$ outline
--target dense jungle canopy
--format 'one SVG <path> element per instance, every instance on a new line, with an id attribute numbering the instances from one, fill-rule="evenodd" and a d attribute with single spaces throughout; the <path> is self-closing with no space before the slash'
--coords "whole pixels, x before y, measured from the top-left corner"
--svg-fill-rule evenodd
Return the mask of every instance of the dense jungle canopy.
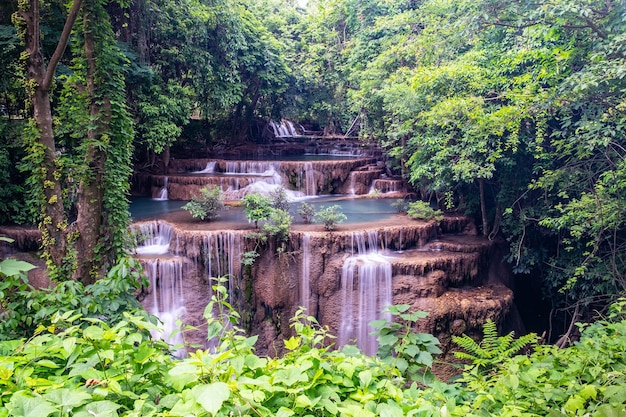
<path id="1" fill-rule="evenodd" d="M 74 0 L 70 1 L 8 0 L 0 3 L 0 222 L 38 225 L 43 233 L 43 249 L 52 277 L 62 281 L 73 276 L 88 284 L 102 275 L 126 250 L 129 178 L 135 163 L 151 164 L 176 152 L 267 140 L 267 121 L 286 118 L 327 134 L 348 134 L 381 144 L 395 170 L 408 178 L 421 197 L 437 202 L 441 208 L 475 214 L 484 236 L 505 238 L 509 246 L 508 261 L 519 278 L 538 288 L 555 309 L 561 309 L 575 319 L 605 306 L 626 289 L 626 138 L 626 9 L 623 0 L 551 0 L 546 2 L 475 0 L 339 0 L 299 2 L 287 0 Z"/>

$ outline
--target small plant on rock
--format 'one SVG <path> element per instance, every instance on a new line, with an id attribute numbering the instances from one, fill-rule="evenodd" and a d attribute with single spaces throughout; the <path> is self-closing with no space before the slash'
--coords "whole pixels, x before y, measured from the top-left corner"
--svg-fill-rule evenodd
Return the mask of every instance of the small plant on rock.
<path id="1" fill-rule="evenodd" d="M 411 202 L 408 205 L 407 215 L 412 219 L 429 221 L 434 219 L 435 220 L 440 221 L 443 219 L 443 215 L 441 211 L 434 209 L 426 202 L 420 200 L 420 201 Z"/>
<path id="2" fill-rule="evenodd" d="M 297 212 L 301 217 L 304 223 L 308 224 L 311 223 L 315 214 L 315 210 L 313 206 L 311 204 L 304 202 L 302 202 L 299 207 L 298 206 Z"/>
<path id="3" fill-rule="evenodd" d="M 253 193 L 245 196 L 242 201 L 243 201 L 246 215 L 249 221 L 254 221 L 256 229 L 259 227 L 258 222 L 266 220 L 270 217 L 272 210 L 272 202 L 270 198 L 258 193 Z"/>
<path id="4" fill-rule="evenodd" d="M 270 192 L 271 206 L 276 209 L 282 210 L 288 212 L 290 207 L 289 202 L 285 188 L 281 186 L 274 191 Z"/>
<path id="5" fill-rule="evenodd" d="M 200 195 L 193 196 L 190 202 L 181 207 L 192 215 L 193 218 L 199 218 L 202 220 L 212 220 L 219 216 L 219 212 L 223 207 L 223 198 L 221 190 L 219 187 L 214 185 L 205 187 L 200 190 Z"/>
<path id="6" fill-rule="evenodd" d="M 318 212 L 315 213 L 314 219 L 316 222 L 320 222 L 324 224 L 326 230 L 331 231 L 335 229 L 337 225 L 345 221 L 347 218 L 343 212 L 341 211 L 341 207 L 338 205 L 333 205 L 325 208 L 321 208 Z"/>
<path id="7" fill-rule="evenodd" d="M 408 210 L 409 206 L 409 202 L 401 198 L 399 198 L 394 201 L 391 205 L 397 212 L 398 213 L 406 213 Z"/>

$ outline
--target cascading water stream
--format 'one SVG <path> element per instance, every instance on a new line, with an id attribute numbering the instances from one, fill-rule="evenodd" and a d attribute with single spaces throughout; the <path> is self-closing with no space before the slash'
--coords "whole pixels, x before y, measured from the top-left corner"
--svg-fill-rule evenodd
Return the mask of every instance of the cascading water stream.
<path id="1" fill-rule="evenodd" d="M 220 231 L 207 234 L 203 236 L 202 245 L 202 252 L 207 272 L 209 278 L 227 277 L 229 282 L 229 302 L 233 303 L 235 299 L 235 289 L 239 287 L 239 280 L 241 273 L 241 267 L 240 260 L 242 256 L 243 248 L 243 242 L 242 235 L 238 233 L 225 231 Z"/>
<path id="2" fill-rule="evenodd" d="M 137 245 L 135 251 L 138 255 L 154 257 L 140 259 L 150 284 L 150 290 L 152 294 L 149 312 L 159 318 L 162 323 L 162 330 L 152 335 L 162 339 L 172 346 L 182 346 L 183 342 L 182 331 L 177 323 L 186 312 L 183 291 L 183 262 L 181 258 L 175 257 L 170 257 L 169 252 L 170 241 L 173 233 L 173 228 L 169 225 L 162 222 L 153 221 L 139 224 L 133 227 Z M 185 349 L 181 347 L 175 351 L 175 355 L 181 357 L 185 355 Z M 168 255 L 168 257 L 155 257 L 153 256 Z"/>
<path id="3" fill-rule="evenodd" d="M 312 162 L 307 162 L 304 164 L 305 182 L 305 194 L 308 196 L 316 196 L 316 188 L 315 173 Z"/>
<path id="4" fill-rule="evenodd" d="M 338 346 L 354 343 L 366 354 L 373 355 L 377 353 L 377 339 L 369 333 L 374 329 L 368 327 L 369 322 L 382 318 L 391 321 L 391 315 L 382 311 L 392 303 L 392 271 L 391 264 L 388 258 L 379 252 L 378 231 L 352 233 L 352 256 L 348 257 L 343 264 L 341 280 L 342 304 L 341 325 L 339 331 Z"/>
<path id="5" fill-rule="evenodd" d="M 190 173 L 195 174 L 210 174 L 215 173 L 215 170 L 217 162 L 215 161 L 209 161 L 204 169 L 197 171 L 193 171 Z"/>
<path id="6" fill-rule="evenodd" d="M 158 196 L 153 199 L 160 201 L 164 201 L 168 200 L 168 177 L 164 177 L 164 184 L 160 191 Z"/>
<path id="7" fill-rule="evenodd" d="M 169 247 L 173 232 L 172 226 L 160 221 L 151 221 L 133 225 L 133 234 L 135 238 L 135 253 L 142 255 L 157 255 L 169 253 Z"/>
<path id="8" fill-rule="evenodd" d="M 171 259 L 145 259 L 141 261 L 149 281 L 152 292 L 151 307 L 149 312 L 159 318 L 162 323 L 162 330 L 158 332 L 153 333 L 153 337 L 162 339 L 172 346 L 178 346 L 178 349 L 174 352 L 174 356 L 181 357 L 185 355 L 184 341 L 181 328 L 177 322 L 181 320 L 186 311 L 183 293 L 183 261 L 179 258 L 173 258 Z"/>

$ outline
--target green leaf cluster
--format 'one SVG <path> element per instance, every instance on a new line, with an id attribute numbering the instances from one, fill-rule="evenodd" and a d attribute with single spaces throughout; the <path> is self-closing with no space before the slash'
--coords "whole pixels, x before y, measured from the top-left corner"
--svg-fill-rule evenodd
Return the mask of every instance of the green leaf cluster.
<path id="1" fill-rule="evenodd" d="M 319 222 L 323 223 L 326 230 L 331 231 L 335 229 L 337 225 L 345 221 L 347 217 L 341 210 L 341 206 L 337 205 L 330 205 L 332 206 L 322 207 L 317 211 L 315 213 L 313 218 L 315 222 Z"/>
<path id="2" fill-rule="evenodd" d="M 199 195 L 193 195 L 191 201 L 182 206 L 182 209 L 186 210 L 195 218 L 212 220 L 218 217 L 220 212 L 223 208 L 223 197 L 222 192 L 219 186 L 208 186 L 202 188 Z"/>

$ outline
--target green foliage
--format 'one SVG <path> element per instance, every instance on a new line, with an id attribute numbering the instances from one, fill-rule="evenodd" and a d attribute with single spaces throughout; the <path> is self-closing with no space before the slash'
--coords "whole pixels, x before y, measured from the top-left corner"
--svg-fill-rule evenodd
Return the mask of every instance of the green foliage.
<path id="1" fill-rule="evenodd" d="M 112 325 L 121 320 L 125 312 L 134 312 L 141 308 L 134 294 L 143 286 L 148 285 L 138 261 L 133 258 L 124 258 L 110 270 L 106 277 L 86 286 L 78 281 L 70 280 L 59 283 L 51 289 L 35 289 L 29 284 L 25 273 L 35 267 L 27 263 L 10 259 L 0 262 L 0 304 L 2 308 L 0 327 L 0 340 L 6 340 L 30 337 L 38 326 L 49 326 L 56 315 L 62 315 L 70 311 L 86 318 L 97 318 Z"/>
<path id="2" fill-rule="evenodd" d="M 182 206 L 182 209 L 187 210 L 195 218 L 212 220 L 218 217 L 220 212 L 223 208 L 223 198 L 221 190 L 219 186 L 206 186 L 200 190 L 200 195 L 194 195 L 190 202 Z"/>
<path id="3" fill-rule="evenodd" d="M 300 215 L 304 223 L 308 224 L 312 222 L 315 214 L 315 210 L 314 208 L 311 204 L 304 202 L 303 202 L 298 206 L 297 213 L 299 215 Z"/>
<path id="4" fill-rule="evenodd" d="M 407 215 L 411 218 L 418 220 L 424 220 L 426 221 L 433 220 L 441 221 L 443 218 L 441 211 L 437 209 L 433 209 L 428 203 L 424 201 L 419 200 L 417 201 L 408 203 Z"/>
<path id="5" fill-rule="evenodd" d="M 292 219 L 291 215 L 287 211 L 280 209 L 272 209 L 269 216 L 263 224 L 261 230 L 268 236 L 276 237 L 279 242 L 285 242 L 288 237 L 291 225 Z"/>
<path id="6" fill-rule="evenodd" d="M 314 222 L 320 222 L 324 224 L 326 230 L 331 231 L 335 229 L 337 225 L 341 223 L 347 219 L 346 215 L 341 211 L 341 207 L 338 205 L 333 205 L 326 207 L 322 207 L 315 213 L 314 218 Z"/>
<path id="7" fill-rule="evenodd" d="M 479 378 L 469 375 L 465 389 L 472 395 L 470 400 L 450 411 L 453 416 L 470 414 L 478 416 L 507 415 L 514 413 L 518 415 L 548 415 L 552 416 L 581 415 L 609 416 L 622 414 L 626 406 L 626 363 L 622 354 L 626 346 L 626 323 L 624 311 L 624 300 L 611 306 L 611 312 L 606 319 L 598 321 L 583 330 L 580 341 L 568 348 L 562 349 L 549 345 L 538 345 L 530 356 L 522 355 L 513 357 L 497 366 L 487 378 Z"/>
<path id="8" fill-rule="evenodd" d="M 284 187 L 280 186 L 275 190 L 271 192 L 269 196 L 271 203 L 272 208 L 286 212 L 288 212 L 290 207 L 289 202 L 286 191 L 285 191 Z"/>
<path id="9" fill-rule="evenodd" d="M 399 213 L 405 213 L 408 211 L 409 207 L 409 202 L 404 199 L 397 199 L 390 205 Z"/>
<path id="10" fill-rule="evenodd" d="M 268 197 L 258 193 L 252 193 L 247 195 L 242 199 L 246 215 L 249 221 L 253 221 L 255 223 L 255 227 L 258 228 L 258 222 L 260 221 L 267 220 L 271 214 L 271 201 Z"/>
<path id="11" fill-rule="evenodd" d="M 413 331 L 415 325 L 418 320 L 426 317 L 427 313 L 420 311 L 408 313 L 409 304 L 388 306 L 387 311 L 392 314 L 394 321 L 390 322 L 384 319 L 376 320 L 368 324 L 376 330 L 372 333 L 377 336 L 378 346 L 377 356 L 384 362 L 398 369 L 408 380 L 424 382 L 429 381 L 433 378 L 429 373 L 433 363 L 433 355 L 441 353 L 438 340 L 434 336 L 424 333 L 417 333 Z"/>
<path id="12" fill-rule="evenodd" d="M 300 308 L 289 323 L 294 335 L 283 341 L 286 354 L 272 358 L 257 356 L 254 351 L 256 336 L 248 337 L 238 326 L 239 316 L 229 304 L 225 278 L 219 278 L 213 287 L 213 296 L 205 311 L 210 339 L 218 338 L 215 350 L 197 350 L 184 359 L 173 359 L 166 343 L 149 339 L 149 333 L 157 328 L 143 316 L 125 311 L 114 324 L 97 317 L 86 318 L 72 310 L 55 313 L 47 323 L 37 326 L 28 338 L 0 342 L 0 415 L 23 416 L 150 416 L 157 417 L 195 415 L 200 417 L 237 415 L 406 416 L 492 416 L 496 415 L 561 416 L 576 415 L 609 416 L 620 415 L 626 406 L 626 324 L 625 301 L 613 305 L 607 317 L 581 329 L 581 340 L 571 347 L 538 346 L 531 355 L 513 356 L 507 353 L 514 343 L 500 340 L 489 332 L 495 348 L 506 345 L 501 351 L 502 361 L 492 363 L 492 371 L 483 378 L 473 377 L 468 369 L 459 383 L 447 384 L 435 381 L 420 387 L 406 379 L 404 361 L 424 367 L 437 350 L 436 339 L 411 332 L 413 324 L 426 313 L 408 313 L 407 305 L 390 308 L 399 323 L 377 323 L 384 358 L 364 356 L 353 346 L 333 350 L 331 335 Z"/>
<path id="13" fill-rule="evenodd" d="M 137 126 L 138 139 L 142 145 L 158 154 L 162 153 L 166 147 L 170 146 L 179 139 L 183 128 L 189 121 L 192 105 L 192 89 L 188 86 L 183 86 L 176 80 L 170 78 L 165 86 L 153 84 L 144 92 L 138 94 L 139 101 L 137 104 L 139 119 Z"/>
<path id="14" fill-rule="evenodd" d="M 467 335 L 459 336 L 453 336 L 451 340 L 466 352 L 455 352 L 455 357 L 460 359 L 472 361 L 470 373 L 476 374 L 490 372 L 497 366 L 517 354 L 524 348 L 530 345 L 530 347 L 536 347 L 537 335 L 532 333 L 524 335 L 518 338 L 514 338 L 514 331 L 502 336 L 498 336 L 497 324 L 490 319 L 485 322 L 483 329 L 483 337 L 479 344 Z"/>

